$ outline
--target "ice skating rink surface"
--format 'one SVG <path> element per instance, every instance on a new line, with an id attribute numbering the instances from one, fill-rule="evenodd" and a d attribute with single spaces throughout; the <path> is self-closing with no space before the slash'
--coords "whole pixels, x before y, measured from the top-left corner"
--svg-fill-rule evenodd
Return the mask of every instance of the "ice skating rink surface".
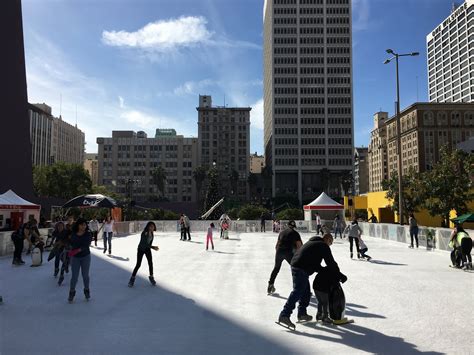
<path id="1" fill-rule="evenodd" d="M 53 275 L 53 261 L 36 268 L 29 267 L 30 259 L 24 255 L 26 266 L 12 267 L 10 257 L 0 258 L 0 293 L 5 301 L 0 307 L 0 355 L 41 354 L 311 354 L 353 354 L 366 353 L 389 354 L 474 354 L 473 328 L 474 274 L 449 268 L 449 253 L 407 249 L 407 245 L 365 237 L 373 262 L 350 260 L 348 241 L 337 239 L 332 247 L 334 257 L 349 280 L 343 285 L 347 301 L 346 315 L 356 322 L 345 326 L 325 326 L 313 323 L 297 324 L 295 332 L 280 327 L 274 323 L 290 292 L 292 284 L 289 266 L 284 262 L 275 284 L 276 294 L 267 297 L 266 289 L 274 258 L 274 247 L 277 235 L 272 233 L 230 233 L 229 240 L 214 239 L 216 251 L 205 251 L 205 235 L 194 233 L 191 242 L 179 241 L 179 233 L 156 233 L 155 243 L 161 248 L 158 252 L 153 252 L 156 287 L 152 287 L 148 280 L 148 267 L 145 257 L 133 289 L 126 286 L 136 260 L 136 249 L 140 235 L 113 239 L 113 256 L 104 255 L 101 248 L 92 248 L 91 279 L 91 302 L 84 301 L 81 277 L 78 284 L 75 303 L 67 304 L 70 273 L 59 288 Z M 308 313 L 315 316 L 316 300 L 312 298 Z M 311 234 L 302 234 L 304 242 Z M 296 321 L 295 311 L 291 320 Z"/>

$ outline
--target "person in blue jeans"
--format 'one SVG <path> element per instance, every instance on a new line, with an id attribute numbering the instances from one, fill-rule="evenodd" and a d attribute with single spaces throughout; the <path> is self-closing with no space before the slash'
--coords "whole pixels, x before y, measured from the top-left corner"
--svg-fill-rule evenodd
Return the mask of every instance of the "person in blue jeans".
<path id="1" fill-rule="evenodd" d="M 84 287 L 84 294 L 87 301 L 90 297 L 89 280 L 89 272 L 91 260 L 90 249 L 90 245 L 93 237 L 87 228 L 87 223 L 85 219 L 79 218 L 73 227 L 73 231 L 70 244 L 71 244 L 71 249 L 69 252 L 72 273 L 68 300 L 71 304 L 76 294 L 75 288 L 78 280 L 80 270 L 81 270 Z"/>
<path id="2" fill-rule="evenodd" d="M 311 295 L 309 280 L 309 276 L 321 269 L 321 261 L 324 260 L 328 268 L 335 272 L 339 272 L 339 268 L 332 255 L 330 248 L 333 242 L 333 238 L 331 234 L 327 233 L 322 237 L 313 237 L 300 248 L 296 251 L 291 263 L 293 283 L 293 289 L 286 302 L 279 316 L 278 323 L 290 328 L 295 328 L 295 325 L 291 322 L 290 317 L 298 301 L 298 321 L 302 322 L 311 321 L 313 317 L 307 314 L 307 308 L 309 304 Z"/>

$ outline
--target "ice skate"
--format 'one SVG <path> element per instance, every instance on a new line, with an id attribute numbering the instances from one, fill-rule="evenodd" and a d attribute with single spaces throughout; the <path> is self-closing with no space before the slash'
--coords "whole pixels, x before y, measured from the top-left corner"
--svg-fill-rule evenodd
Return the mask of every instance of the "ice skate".
<path id="1" fill-rule="evenodd" d="M 353 319 L 343 318 L 339 320 L 334 320 L 331 322 L 335 325 L 342 325 L 352 323 L 354 323 L 354 320 Z"/>
<path id="2" fill-rule="evenodd" d="M 56 278 L 59 272 L 59 268 L 55 268 L 54 273 L 54 277 Z"/>
<path id="3" fill-rule="evenodd" d="M 353 253 L 351 251 L 350 256 L 351 260 L 353 257 Z"/>
<path id="4" fill-rule="evenodd" d="M 326 315 L 324 315 L 321 320 L 323 322 L 321 323 L 328 324 L 333 324 L 333 320 Z"/>
<path id="5" fill-rule="evenodd" d="M 90 298 L 90 290 L 88 289 L 84 289 L 84 292 L 85 298 L 88 302 Z"/>
<path id="6" fill-rule="evenodd" d="M 298 323 L 305 323 L 310 321 L 314 318 L 313 317 L 307 314 L 303 314 L 305 315 L 298 315 Z"/>
<path id="7" fill-rule="evenodd" d="M 323 317 L 323 314 L 322 314 L 318 312 L 316 315 L 316 322 L 321 321 L 322 321 Z"/>
<path id="8" fill-rule="evenodd" d="M 267 288 L 267 294 L 269 295 L 273 294 L 276 290 L 273 284 L 269 284 Z"/>
<path id="9" fill-rule="evenodd" d="M 414 248 L 413 245 L 410 245 L 407 247 L 413 249 Z"/>
<path id="10" fill-rule="evenodd" d="M 149 276 L 149 280 L 152 285 L 155 286 L 156 284 L 156 282 L 153 276 Z"/>
<path id="11" fill-rule="evenodd" d="M 291 330 L 295 330 L 296 329 L 295 324 L 292 323 L 289 317 L 284 316 L 280 316 L 277 322 L 274 322 L 277 324 L 281 326 Z"/>
<path id="12" fill-rule="evenodd" d="M 74 299 L 76 292 L 75 290 L 71 290 L 69 293 L 68 300 L 69 303 L 72 303 Z"/>
<path id="13" fill-rule="evenodd" d="M 62 275 L 61 274 L 58 280 L 58 286 L 61 286 L 64 279 L 64 276 Z"/>
<path id="14" fill-rule="evenodd" d="M 129 287 L 133 287 L 134 285 L 135 279 L 136 278 L 132 276 L 129 281 L 128 286 Z"/>

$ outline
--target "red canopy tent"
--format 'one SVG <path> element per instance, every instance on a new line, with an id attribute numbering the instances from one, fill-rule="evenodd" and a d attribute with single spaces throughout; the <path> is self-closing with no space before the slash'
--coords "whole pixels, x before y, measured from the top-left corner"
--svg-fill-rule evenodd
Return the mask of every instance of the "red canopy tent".
<path id="1" fill-rule="evenodd" d="M 10 229 L 16 229 L 25 221 L 31 216 L 37 220 L 39 220 L 40 216 L 40 212 L 41 206 L 30 202 L 24 199 L 19 196 L 11 190 L 9 190 L 0 196 L 0 228 L 4 228 L 7 224 L 7 219 L 11 220 L 10 221 Z"/>
<path id="2" fill-rule="evenodd" d="M 308 204 L 303 206 L 306 221 L 312 221 L 312 211 L 339 211 L 344 210 L 344 206 L 330 198 L 327 194 L 323 192 L 320 196 L 315 199 L 315 200 Z"/>

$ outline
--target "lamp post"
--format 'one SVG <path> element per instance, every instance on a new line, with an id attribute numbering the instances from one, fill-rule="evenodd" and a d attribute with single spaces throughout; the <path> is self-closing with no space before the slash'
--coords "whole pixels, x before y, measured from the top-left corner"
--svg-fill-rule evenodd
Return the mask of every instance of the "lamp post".
<path id="1" fill-rule="evenodd" d="M 403 202 L 402 173 L 402 164 L 401 141 L 401 129 L 400 106 L 399 79 L 399 57 L 412 56 L 418 56 L 420 52 L 414 52 L 410 53 L 402 54 L 395 53 L 392 49 L 388 49 L 385 51 L 393 56 L 391 58 L 384 61 L 384 64 L 389 64 L 394 58 L 396 63 L 396 90 L 397 100 L 396 111 L 397 133 L 397 140 L 398 162 L 398 180 L 399 198 L 398 205 L 399 223 L 403 225 Z"/>

